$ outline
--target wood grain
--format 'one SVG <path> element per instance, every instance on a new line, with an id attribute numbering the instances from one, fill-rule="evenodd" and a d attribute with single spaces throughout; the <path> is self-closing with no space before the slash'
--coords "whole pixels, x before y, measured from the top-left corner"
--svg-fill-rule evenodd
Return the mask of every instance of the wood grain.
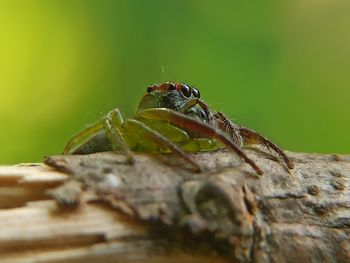
<path id="1" fill-rule="evenodd" d="M 0 262 L 350 262 L 350 156 L 287 153 L 295 163 L 295 169 L 289 170 L 273 156 L 254 150 L 246 150 L 251 158 L 264 170 L 264 176 L 258 176 L 235 156 L 225 151 L 196 154 L 192 156 L 206 171 L 201 174 L 195 174 L 180 160 L 171 155 L 159 155 L 137 154 L 135 165 L 125 165 L 123 155 L 104 153 L 81 156 L 52 156 L 45 161 L 51 166 L 43 164 L 26 164 L 11 166 L 0 166 Z"/>

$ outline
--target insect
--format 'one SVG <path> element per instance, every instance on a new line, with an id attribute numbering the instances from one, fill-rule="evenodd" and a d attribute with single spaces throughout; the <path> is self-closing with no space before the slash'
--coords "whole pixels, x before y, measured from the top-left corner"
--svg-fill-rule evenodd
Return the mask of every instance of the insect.
<path id="1" fill-rule="evenodd" d="M 149 86 L 140 101 L 136 112 L 133 118 L 125 120 L 118 108 L 114 109 L 99 121 L 85 129 L 71 138 L 65 147 L 64 154 L 85 154 L 106 151 L 123 151 L 129 163 L 133 163 L 134 159 L 132 151 L 163 152 L 171 152 L 178 155 L 190 164 L 196 172 L 201 172 L 201 167 L 185 152 L 210 151 L 226 147 L 232 151 L 253 168 L 260 176 L 263 172 L 252 159 L 247 156 L 242 149 L 243 146 L 254 144 L 262 146 L 274 151 L 283 159 L 289 169 L 293 169 L 293 164 L 279 147 L 269 140 L 258 133 L 235 123 L 230 120 L 221 112 L 211 110 L 205 102 L 200 99 L 200 93 L 198 89 L 187 84 L 166 82 Z"/>

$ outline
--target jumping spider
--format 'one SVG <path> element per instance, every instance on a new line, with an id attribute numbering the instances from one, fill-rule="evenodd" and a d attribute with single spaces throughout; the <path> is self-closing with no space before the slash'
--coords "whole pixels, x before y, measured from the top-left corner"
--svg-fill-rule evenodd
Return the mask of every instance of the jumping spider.
<path id="1" fill-rule="evenodd" d="M 119 108 L 114 109 L 99 121 L 72 137 L 64 149 L 64 154 L 85 154 L 104 151 L 121 151 L 126 155 L 128 162 L 133 163 L 133 155 L 131 151 L 164 152 L 172 152 L 178 155 L 192 165 L 195 171 L 200 172 L 201 168 L 186 152 L 210 151 L 225 147 L 229 148 L 253 168 L 259 176 L 264 173 L 240 148 L 245 145 L 257 144 L 273 150 L 283 159 L 289 169 L 293 169 L 293 164 L 282 150 L 272 142 L 258 133 L 232 122 L 223 113 L 210 110 L 207 104 L 201 100 L 199 90 L 186 84 L 166 82 L 161 84 L 155 84 L 148 87 L 146 94 L 142 97 L 137 110 L 133 118 L 124 120 Z"/>

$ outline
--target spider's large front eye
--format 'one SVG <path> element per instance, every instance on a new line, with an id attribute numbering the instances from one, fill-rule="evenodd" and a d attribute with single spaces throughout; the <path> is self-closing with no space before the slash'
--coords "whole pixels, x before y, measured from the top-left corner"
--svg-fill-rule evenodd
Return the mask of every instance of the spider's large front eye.
<path id="1" fill-rule="evenodd" d="M 191 90 L 189 86 L 183 84 L 181 88 L 181 91 L 184 96 L 188 98 L 191 96 Z"/>
<path id="2" fill-rule="evenodd" d="M 200 93 L 198 89 L 196 88 L 192 88 L 192 93 L 195 98 L 200 98 Z"/>

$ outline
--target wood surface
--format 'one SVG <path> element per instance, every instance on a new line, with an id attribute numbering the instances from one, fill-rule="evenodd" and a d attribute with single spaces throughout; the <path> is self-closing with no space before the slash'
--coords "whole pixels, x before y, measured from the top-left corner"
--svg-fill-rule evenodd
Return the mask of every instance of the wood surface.
<path id="1" fill-rule="evenodd" d="M 271 154 L 247 148 L 246 153 L 264 170 L 263 176 L 257 176 L 252 169 L 230 152 L 222 151 L 191 155 L 204 169 L 204 173 L 192 173 L 191 168 L 171 154 L 155 155 L 136 153 L 136 163 L 132 165 L 126 164 L 122 155 L 111 153 L 101 153 L 82 156 L 52 156 L 46 159 L 44 164 L 25 164 L 0 167 L 0 262 L 200 262 L 350 262 L 350 156 L 288 153 L 295 165 L 294 170 L 289 170 Z"/>

